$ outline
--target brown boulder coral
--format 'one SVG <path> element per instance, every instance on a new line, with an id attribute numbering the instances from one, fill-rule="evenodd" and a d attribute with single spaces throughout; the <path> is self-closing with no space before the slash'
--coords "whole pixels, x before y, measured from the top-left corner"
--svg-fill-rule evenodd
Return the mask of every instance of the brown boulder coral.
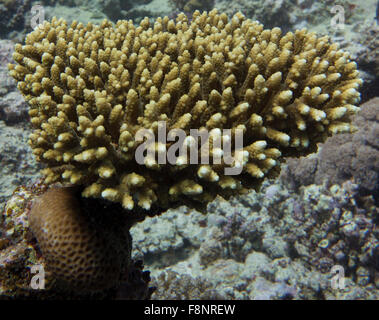
<path id="1" fill-rule="evenodd" d="M 129 233 L 130 223 L 134 222 L 121 211 L 119 205 L 102 203 L 95 199 L 82 199 L 77 191 L 71 187 L 54 187 L 46 192 L 46 185 L 39 182 L 30 187 L 18 187 L 10 199 L 0 217 L 0 300 L 13 298 L 24 299 L 116 299 L 144 299 L 149 298 L 154 289 L 149 287 L 149 272 L 143 271 L 143 266 L 140 261 L 133 261 L 130 256 L 131 240 Z M 33 265 L 43 266 L 45 273 L 45 286 L 43 290 L 31 288 L 33 274 L 30 269 Z"/>
<path id="2" fill-rule="evenodd" d="M 72 188 L 52 188 L 35 201 L 29 216 L 30 228 L 35 236 L 44 258 L 49 268 L 61 288 L 67 287 L 78 292 L 85 291 L 99 291 L 114 288 L 120 281 L 121 274 L 127 267 L 125 263 L 130 261 L 131 241 L 127 228 L 118 228 L 118 223 L 112 223 L 110 231 L 107 225 L 92 221 L 90 217 L 81 210 L 81 205 Z"/>
<path id="3" fill-rule="evenodd" d="M 115 26 L 106 20 L 99 26 L 74 22 L 69 26 L 63 19 L 46 22 L 27 36 L 25 45 L 16 45 L 14 58 L 17 63 L 9 66 L 11 75 L 18 81 L 18 87 L 30 104 L 31 121 L 35 128 L 30 137 L 30 144 L 38 160 L 49 164 L 44 171 L 47 184 L 57 181 L 85 186 L 82 196 L 102 198 L 121 203 L 128 210 L 139 207 L 154 214 L 177 204 L 201 205 L 212 199 L 218 194 L 227 197 L 248 187 L 257 187 L 266 176 L 276 175 L 283 157 L 290 155 L 303 155 L 316 151 L 316 143 L 333 133 L 351 131 L 350 118 L 358 109 L 355 105 L 359 100 L 358 88 L 361 84 L 355 63 L 350 61 L 349 54 L 338 49 L 338 45 L 329 43 L 329 39 L 302 30 L 282 35 L 280 29 L 264 30 L 263 26 L 237 13 L 231 20 L 216 11 L 201 14 L 196 10 L 191 21 L 182 13 L 175 21 L 160 17 L 153 23 L 146 17 L 137 28 L 129 21 L 118 21 Z M 158 132 L 158 120 L 167 122 L 167 130 L 180 128 L 188 132 L 190 128 L 204 128 L 213 131 L 217 138 L 224 139 L 219 129 L 232 129 L 232 142 L 237 128 L 244 132 L 244 147 L 232 155 L 243 154 L 243 161 L 232 164 L 244 167 L 240 176 L 226 176 L 223 171 L 227 163 L 213 164 L 212 159 L 218 155 L 217 150 L 210 150 L 210 164 L 193 165 L 180 158 L 176 163 L 158 164 L 155 158 L 146 158 L 144 165 L 137 165 L 135 158 L 136 148 L 142 143 L 135 139 L 137 131 L 142 128 Z M 156 154 L 170 146 L 157 143 L 153 146 Z"/>

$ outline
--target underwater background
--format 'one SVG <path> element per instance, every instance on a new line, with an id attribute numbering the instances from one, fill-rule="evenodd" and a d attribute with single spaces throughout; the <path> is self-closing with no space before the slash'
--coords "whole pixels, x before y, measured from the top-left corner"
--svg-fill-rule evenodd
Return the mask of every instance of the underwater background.
<path id="1" fill-rule="evenodd" d="M 287 159 L 278 178 L 265 180 L 260 192 L 251 191 L 247 194 L 233 197 L 228 200 L 218 197 L 207 205 L 207 215 L 183 205 L 137 224 L 130 230 L 133 240 L 132 258 L 144 260 L 144 269 L 151 272 L 151 286 L 157 287 L 151 299 L 379 299 L 379 36 L 379 4 L 377 0 L 356 1 L 264 0 L 57 0 L 32 1 L 28 0 L 0 0 L 0 209 L 2 213 L 0 232 L 0 295 L 9 292 L 5 279 L 14 266 L 25 265 L 26 248 L 10 248 L 20 234 L 15 226 L 25 219 L 23 212 L 28 195 L 19 188 L 39 181 L 42 165 L 36 162 L 27 141 L 32 130 L 29 121 L 28 106 L 8 72 L 7 64 L 12 62 L 12 54 L 15 43 L 24 41 L 25 35 L 31 31 L 32 7 L 38 5 L 43 7 L 46 21 L 55 16 L 71 21 L 100 23 L 106 18 L 114 22 L 121 19 L 131 19 L 138 25 L 144 17 L 156 18 L 166 16 L 173 18 L 181 11 L 190 16 L 196 10 L 209 11 L 214 8 L 230 17 L 240 10 L 247 18 L 259 21 L 266 28 L 280 27 L 284 32 L 305 28 L 320 35 L 328 35 L 344 49 L 352 54 L 364 83 L 361 89 L 361 110 L 352 118 L 357 131 L 352 134 L 338 134 L 320 144 L 317 152 L 306 157 Z M 333 288 L 334 266 L 342 266 L 345 279 L 343 288 Z M 344 28 L 333 24 L 337 5 L 344 8 Z M 9 211 L 18 212 L 15 218 L 10 218 Z"/>

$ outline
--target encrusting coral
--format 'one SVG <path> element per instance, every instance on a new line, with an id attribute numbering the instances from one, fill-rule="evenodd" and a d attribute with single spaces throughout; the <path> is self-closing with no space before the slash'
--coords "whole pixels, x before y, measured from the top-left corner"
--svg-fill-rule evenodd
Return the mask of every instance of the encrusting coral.
<path id="1" fill-rule="evenodd" d="M 358 109 L 359 94 L 357 90 L 361 84 L 355 62 L 326 37 L 319 37 L 304 30 L 282 34 L 280 29 L 264 30 L 263 26 L 237 13 L 229 21 L 226 15 L 214 10 L 208 13 L 195 12 L 191 21 L 182 13 L 174 20 L 164 17 L 152 22 L 146 17 L 137 28 L 129 21 L 118 21 L 115 26 L 106 20 L 99 26 L 74 22 L 70 26 L 62 19 L 45 22 L 27 36 L 25 45 L 17 44 L 13 56 L 16 63 L 9 66 L 11 76 L 18 81 L 18 87 L 29 103 L 31 121 L 35 129 L 30 138 L 30 144 L 37 159 L 48 164 L 44 172 L 47 183 L 61 182 L 84 186 L 82 196 L 100 198 L 120 203 L 127 210 L 145 209 L 148 214 L 156 214 L 169 207 L 184 203 L 193 206 L 205 204 L 219 194 L 226 197 L 253 187 L 258 187 L 264 178 L 277 175 L 283 157 L 304 155 L 316 151 L 316 144 L 335 132 L 351 132 L 350 118 Z M 160 164 L 154 157 L 146 157 L 143 165 L 136 164 L 135 151 L 143 142 L 136 139 L 138 129 L 147 129 L 157 134 L 159 121 L 166 121 L 168 131 L 172 129 L 207 129 L 211 134 L 206 142 L 212 146 L 215 139 L 227 140 L 221 129 L 231 129 L 232 144 L 239 128 L 243 133 L 243 149 L 235 149 L 233 163 L 214 163 L 221 150 L 211 148 L 209 164 L 191 164 L 180 156 L 175 163 Z M 167 150 L 173 143 L 162 144 L 154 141 L 155 156 Z M 242 173 L 236 176 L 224 175 L 224 168 L 242 167 Z M 192 144 L 185 139 L 184 146 Z"/>

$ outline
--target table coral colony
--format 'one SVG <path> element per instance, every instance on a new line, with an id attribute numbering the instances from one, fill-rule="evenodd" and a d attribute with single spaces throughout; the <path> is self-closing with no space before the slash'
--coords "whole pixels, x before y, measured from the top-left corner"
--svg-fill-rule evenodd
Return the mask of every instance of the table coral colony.
<path id="1" fill-rule="evenodd" d="M 244 192 L 249 188 L 258 188 L 264 178 L 277 176 L 282 161 L 288 156 L 303 156 L 315 151 L 318 143 L 335 133 L 353 131 L 349 118 L 357 112 L 360 95 L 358 90 L 362 82 L 349 54 L 341 50 L 325 36 L 320 38 L 304 29 L 282 35 L 280 28 L 265 30 L 262 25 L 237 13 L 231 19 L 213 9 L 208 13 L 195 12 L 191 20 L 184 14 L 179 14 L 174 21 L 166 17 L 151 21 L 145 17 L 137 28 L 132 21 L 119 21 L 114 25 L 105 19 L 99 26 L 89 23 L 85 26 L 75 21 L 70 26 L 65 20 L 53 18 L 51 22 L 45 22 L 28 35 L 24 45 L 16 44 L 13 57 L 16 63 L 9 66 L 11 76 L 18 81 L 18 87 L 30 105 L 29 113 L 34 130 L 29 141 L 36 159 L 47 164 L 43 172 L 47 184 L 60 183 L 80 186 L 82 197 L 103 199 L 120 204 L 128 215 L 138 211 L 142 216 L 158 214 L 170 207 L 184 204 L 201 209 L 218 195 L 225 197 Z M 222 129 L 230 129 L 233 138 L 239 128 L 243 133 L 243 148 L 234 152 L 242 152 L 242 174 L 233 176 L 224 175 L 224 169 L 230 165 L 213 163 L 212 158 L 216 156 L 211 148 L 209 164 L 190 164 L 184 161 L 161 164 L 154 158 L 147 158 L 142 166 L 136 162 L 135 151 L 142 142 L 134 138 L 139 129 L 148 129 L 157 134 L 159 121 L 167 123 L 167 130 L 181 129 L 188 133 L 190 129 L 204 129 L 214 132 L 223 141 Z M 153 146 L 156 156 L 162 146 L 155 142 Z M 214 136 L 207 143 L 212 144 Z"/>
<path id="2" fill-rule="evenodd" d="M 355 63 L 350 61 L 349 54 L 339 50 L 337 44 L 330 44 L 328 39 L 302 30 L 281 35 L 280 29 L 264 30 L 263 26 L 237 13 L 229 22 L 226 15 L 212 11 L 208 14 L 195 12 L 191 22 L 183 13 L 174 21 L 165 17 L 152 23 L 146 17 L 137 28 L 129 21 L 120 21 L 114 26 L 107 20 L 99 26 L 74 22 L 70 26 L 63 20 L 54 19 L 28 35 L 24 46 L 16 44 L 14 56 L 15 64 L 10 65 L 10 73 L 18 82 L 18 87 L 30 104 L 30 118 L 35 129 L 29 139 L 37 160 L 48 163 L 46 183 L 60 181 L 85 186 L 83 197 L 102 197 L 122 204 L 124 208 L 131 210 L 137 206 L 148 209 L 153 205 L 165 208 L 176 202 L 208 202 L 217 194 L 228 195 L 259 184 L 265 176 L 276 173 L 282 157 L 289 155 L 305 155 L 316 150 L 316 142 L 323 141 L 331 133 L 350 131 L 350 116 L 357 111 L 359 79 Z M 243 163 L 243 174 L 235 177 L 222 175 L 225 164 L 215 165 L 160 164 L 149 160 L 145 166 L 136 165 L 134 154 L 140 142 L 134 141 L 135 133 L 141 128 L 156 130 L 158 121 L 167 121 L 167 129 L 180 128 L 185 130 L 204 127 L 210 130 L 215 128 L 242 129 L 244 133 L 244 151 L 249 152 Z"/>

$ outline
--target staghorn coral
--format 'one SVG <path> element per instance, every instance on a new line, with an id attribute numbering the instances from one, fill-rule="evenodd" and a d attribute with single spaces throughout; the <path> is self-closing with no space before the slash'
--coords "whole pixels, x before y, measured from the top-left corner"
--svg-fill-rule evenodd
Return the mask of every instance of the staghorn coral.
<path id="1" fill-rule="evenodd" d="M 319 37 L 304 30 L 282 34 L 279 28 L 264 30 L 262 25 L 247 19 L 239 12 L 230 19 L 214 10 L 209 13 L 195 12 L 191 21 L 182 13 L 175 21 L 160 17 L 153 23 L 146 17 L 137 28 L 129 21 L 118 21 L 115 26 L 106 20 L 99 26 L 74 22 L 69 27 L 64 20 L 54 19 L 28 35 L 25 45 L 17 44 L 13 56 L 16 63 L 9 65 L 10 73 L 18 82 L 18 87 L 30 104 L 31 121 L 35 129 L 29 140 L 37 159 L 49 165 L 44 171 L 47 184 L 58 181 L 85 186 L 82 196 L 102 198 L 121 203 L 128 210 L 142 208 L 155 215 L 166 208 L 185 203 L 192 206 L 205 205 L 218 194 L 226 197 L 260 185 L 264 178 L 277 175 L 282 157 L 303 155 L 316 151 L 316 144 L 335 132 L 351 132 L 350 117 L 358 108 L 360 79 L 354 62 L 350 61 L 349 54 L 338 49 L 338 45 L 330 43 L 328 37 Z M 206 128 L 214 135 L 205 142 L 212 146 L 214 139 L 226 140 L 219 129 L 232 129 L 232 142 L 237 129 L 244 131 L 244 148 L 234 152 L 233 156 L 242 156 L 231 164 L 213 164 L 221 150 L 210 150 L 210 164 L 194 165 L 179 157 L 176 163 L 158 164 L 155 158 L 146 157 L 144 165 L 136 165 L 135 149 L 142 144 L 135 139 L 136 132 L 142 128 L 157 132 L 159 121 L 167 121 L 167 130 L 174 129 Z M 224 167 L 239 166 L 243 168 L 242 174 L 236 177 L 224 175 Z M 166 150 L 171 144 L 153 143 L 156 154 Z"/>

